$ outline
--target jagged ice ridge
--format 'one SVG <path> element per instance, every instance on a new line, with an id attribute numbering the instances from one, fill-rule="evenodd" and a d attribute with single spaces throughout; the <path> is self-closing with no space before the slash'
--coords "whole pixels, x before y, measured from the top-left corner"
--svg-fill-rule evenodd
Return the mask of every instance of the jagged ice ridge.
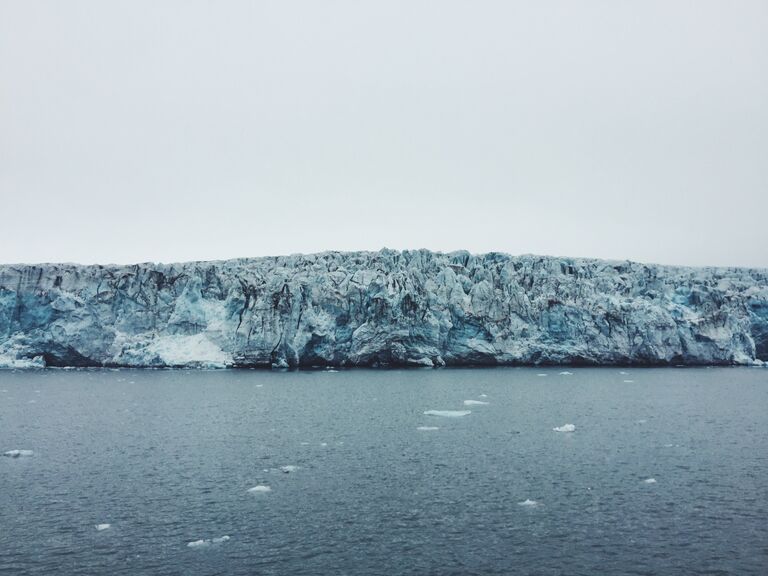
<path id="1" fill-rule="evenodd" d="M 0 266 L 0 366 L 267 367 L 493 365 L 538 364 L 644 365 L 759 364 L 768 359 L 768 270 L 729 268 L 690 268 L 583 259 L 508 255 L 383 250 L 379 252 L 326 253 L 207 262 L 118 266 L 56 264 Z"/>

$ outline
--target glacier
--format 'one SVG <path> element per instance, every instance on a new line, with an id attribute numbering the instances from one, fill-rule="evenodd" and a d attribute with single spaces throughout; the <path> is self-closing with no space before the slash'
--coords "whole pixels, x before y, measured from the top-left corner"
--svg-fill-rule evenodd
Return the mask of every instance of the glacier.
<path id="1" fill-rule="evenodd" d="M 268 368 L 386 366 L 435 367 L 449 365 L 762 365 L 768 358 L 768 270 L 737 268 L 698 268 L 642 264 L 636 262 L 489 253 L 383 250 L 376 252 L 337 252 L 174 264 L 98 265 L 53 264 L 0 266 L 0 366 L 8 368 L 74 367 L 263 367 Z"/>

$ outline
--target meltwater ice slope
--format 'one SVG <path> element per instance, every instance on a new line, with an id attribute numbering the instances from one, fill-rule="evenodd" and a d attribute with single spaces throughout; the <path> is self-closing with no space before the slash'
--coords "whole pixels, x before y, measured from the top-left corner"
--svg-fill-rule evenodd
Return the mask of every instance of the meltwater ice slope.
<path id="1" fill-rule="evenodd" d="M 207 262 L 118 266 L 56 264 L 0 266 L 0 365 L 7 367 L 54 366 L 244 366 L 283 367 L 306 366 L 421 366 L 505 364 L 753 364 L 768 359 L 768 270 L 727 268 L 688 268 L 599 260 L 530 256 L 383 250 L 379 252 L 326 253 Z"/>

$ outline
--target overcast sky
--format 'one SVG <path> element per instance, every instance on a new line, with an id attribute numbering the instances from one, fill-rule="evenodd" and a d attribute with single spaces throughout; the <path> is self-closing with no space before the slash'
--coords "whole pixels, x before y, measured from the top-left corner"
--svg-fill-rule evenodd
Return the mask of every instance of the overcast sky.
<path id="1" fill-rule="evenodd" d="M 583 256 L 696 265 L 768 265 L 768 2 L 762 1 L 402 1 L 42 1 L 0 0 L 0 262 L 73 261 L 87 263 L 193 260 L 334 250 L 419 248 Z"/>

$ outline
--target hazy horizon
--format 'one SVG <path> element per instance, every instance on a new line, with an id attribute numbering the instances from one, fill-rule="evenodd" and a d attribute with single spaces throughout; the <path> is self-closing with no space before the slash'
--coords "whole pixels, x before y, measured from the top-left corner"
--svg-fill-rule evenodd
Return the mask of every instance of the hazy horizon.
<path id="1" fill-rule="evenodd" d="M 768 267 L 768 35 L 768 3 L 757 1 L 539 2 L 286 2 L 122 1 L 18 2 L 0 0 L 0 199 L 5 209 L 0 234 L 0 263 L 74 262 L 88 264 L 203 261 L 339 250 L 417 249 L 567 256 L 677 265 Z"/>

